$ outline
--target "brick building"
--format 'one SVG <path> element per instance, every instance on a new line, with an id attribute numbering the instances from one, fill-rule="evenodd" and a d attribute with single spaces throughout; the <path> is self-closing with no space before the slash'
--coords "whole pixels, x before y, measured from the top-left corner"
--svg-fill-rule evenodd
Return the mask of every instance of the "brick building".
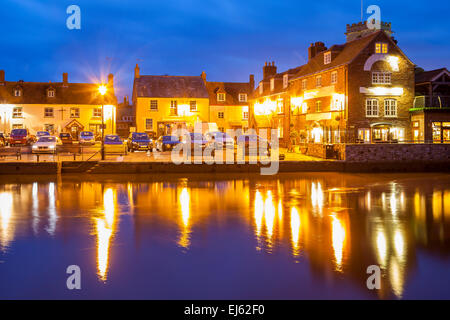
<path id="1" fill-rule="evenodd" d="M 365 23 L 347 25 L 347 43 L 327 48 L 323 42 L 312 43 L 308 50 L 308 64 L 278 74 L 273 62 L 254 93 L 251 106 L 255 121 L 250 123 L 256 127 L 266 127 L 277 128 L 284 143 L 294 132 L 309 145 L 309 154 L 325 157 L 324 144 L 391 142 L 410 140 L 409 119 L 409 112 L 414 100 L 414 65 L 401 50 L 393 38 L 390 23 L 382 23 L 381 30 L 368 30 Z M 258 114 L 270 115 L 271 122 L 259 125 Z"/>

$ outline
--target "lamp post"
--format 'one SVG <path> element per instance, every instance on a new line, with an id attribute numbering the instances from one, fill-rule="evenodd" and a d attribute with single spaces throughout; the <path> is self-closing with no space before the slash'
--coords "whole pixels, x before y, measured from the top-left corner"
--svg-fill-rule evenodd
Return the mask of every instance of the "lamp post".
<path id="1" fill-rule="evenodd" d="M 104 95 L 105 95 L 107 91 L 107 87 L 103 84 L 99 86 L 98 90 L 102 97 L 102 107 L 101 109 L 102 115 L 101 134 L 102 132 L 101 139 L 101 160 L 105 160 L 104 143 Z"/>

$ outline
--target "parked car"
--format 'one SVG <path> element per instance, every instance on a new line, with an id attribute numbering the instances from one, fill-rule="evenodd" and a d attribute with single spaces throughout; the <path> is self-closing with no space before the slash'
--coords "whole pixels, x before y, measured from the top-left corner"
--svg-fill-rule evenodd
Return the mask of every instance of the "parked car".
<path id="1" fill-rule="evenodd" d="M 11 131 L 10 138 L 10 146 L 24 146 L 28 145 L 34 141 L 33 137 L 29 135 L 29 133 L 27 129 L 14 129 Z"/>
<path id="2" fill-rule="evenodd" d="M 0 133 L 0 147 L 3 147 L 7 145 L 7 140 L 6 136 L 2 133 Z"/>
<path id="3" fill-rule="evenodd" d="M 178 137 L 173 135 L 167 135 L 165 136 L 160 136 L 156 142 L 156 150 L 159 151 L 163 152 L 165 151 L 172 150 L 176 145 L 180 143 L 180 141 Z"/>
<path id="4" fill-rule="evenodd" d="M 63 145 L 64 144 L 72 144 L 73 142 L 73 141 L 72 137 L 70 133 L 60 133 L 59 137 Z"/>
<path id="5" fill-rule="evenodd" d="M 121 138 L 117 135 L 106 135 L 104 138 L 104 151 L 106 155 L 106 153 L 113 154 L 117 154 L 126 155 L 127 153 L 127 146 Z"/>
<path id="6" fill-rule="evenodd" d="M 206 147 L 207 143 L 207 141 L 205 137 L 200 133 L 188 133 L 181 137 L 182 138 L 181 142 L 184 143 L 189 143 L 190 145 L 191 151 L 194 152 L 194 148 L 196 147 L 201 149 L 202 150 Z"/>
<path id="7" fill-rule="evenodd" d="M 32 148 L 32 152 L 33 154 L 46 153 L 56 154 L 57 146 L 61 144 L 60 140 L 57 137 L 53 136 L 46 136 L 46 135 L 38 138 L 38 140 L 33 144 Z"/>
<path id="8" fill-rule="evenodd" d="M 36 137 L 39 138 L 43 136 L 50 136 L 50 133 L 46 131 L 39 131 L 36 133 Z"/>
<path id="9" fill-rule="evenodd" d="M 271 152 L 271 146 L 270 142 L 266 139 L 264 139 L 255 134 L 243 134 L 237 138 L 237 148 L 242 148 L 242 144 L 245 151 L 245 155 L 259 155 L 270 156 Z M 260 145 L 266 146 L 266 150 L 259 150 Z"/>
<path id="10" fill-rule="evenodd" d="M 209 132 L 205 134 L 206 139 L 208 140 L 208 144 L 210 145 L 212 144 L 215 149 L 229 149 L 227 148 L 233 149 L 234 147 L 234 140 L 231 136 L 226 133 L 218 131 L 214 132 Z"/>
<path id="11" fill-rule="evenodd" d="M 94 133 L 89 131 L 81 131 L 79 137 L 79 144 L 82 145 L 95 145 L 95 140 Z"/>
<path id="12" fill-rule="evenodd" d="M 127 141 L 127 143 L 128 151 L 133 152 L 136 150 L 147 150 L 152 151 L 153 147 L 153 142 L 151 138 L 149 137 L 147 133 L 146 133 L 135 132 L 131 133 Z"/>

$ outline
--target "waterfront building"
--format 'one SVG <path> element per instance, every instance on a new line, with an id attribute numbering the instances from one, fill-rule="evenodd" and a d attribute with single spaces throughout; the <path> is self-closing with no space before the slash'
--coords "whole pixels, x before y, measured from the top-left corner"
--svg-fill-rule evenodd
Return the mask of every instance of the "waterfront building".
<path id="1" fill-rule="evenodd" d="M 201 74 L 204 78 L 208 90 L 210 109 L 210 121 L 217 124 L 219 130 L 224 132 L 228 129 L 248 131 L 249 123 L 249 109 L 248 104 L 249 98 L 254 88 L 254 76 L 250 75 L 248 83 L 232 82 L 212 82 L 206 81 L 206 73 Z"/>
<path id="2" fill-rule="evenodd" d="M 266 65 L 263 79 L 254 93 L 250 109 L 255 121 L 250 124 L 257 128 L 264 127 L 278 128 L 282 141 L 287 142 L 293 134 L 308 146 L 308 154 L 325 157 L 325 144 L 360 143 L 381 143 L 406 141 L 410 139 L 409 111 L 414 101 L 414 65 L 398 46 L 396 41 L 392 36 L 391 24 L 382 22 L 380 30 L 369 30 L 364 22 L 347 26 L 347 40 L 345 44 L 335 45 L 327 48 L 323 42 L 312 43 L 308 50 L 308 60 L 306 64 L 282 73 L 277 73 L 274 63 Z M 264 115 L 269 122 L 260 126 L 259 115 Z"/>
<path id="3" fill-rule="evenodd" d="M 428 71 L 417 70 L 415 78 L 415 85 L 416 95 L 413 106 L 410 110 L 411 116 L 411 127 L 413 140 L 417 143 L 421 142 L 432 143 L 450 143 L 450 72 L 445 68 Z"/>
<path id="4" fill-rule="evenodd" d="M 105 134 L 115 133 L 116 128 L 115 117 L 117 103 L 114 91 L 113 74 L 108 75 L 107 92 L 103 98 L 98 89 L 101 84 L 97 83 L 69 83 L 67 73 L 63 73 L 63 82 L 26 82 L 22 80 L 16 81 L 5 81 L 5 71 L 0 69 L 0 132 L 9 133 L 12 129 L 21 128 L 29 129 L 30 134 L 34 134 L 38 131 L 47 131 L 54 135 L 63 132 L 68 132 L 72 134 L 73 138 L 77 138 L 80 131 L 87 130 L 92 131 L 97 134 L 101 132 L 102 114 L 102 105 L 104 105 L 103 111 L 105 128 Z"/>
<path id="5" fill-rule="evenodd" d="M 210 115 L 209 106 L 209 96 L 205 81 L 201 76 L 176 76 L 140 75 L 140 70 L 138 65 L 136 65 L 132 97 L 133 105 L 135 106 L 136 124 L 136 130 L 139 132 L 146 132 L 155 134 L 158 136 L 168 134 L 177 129 L 185 129 L 193 131 L 196 123 L 203 122 L 209 122 Z"/>
<path id="6" fill-rule="evenodd" d="M 135 130 L 135 115 L 134 117 L 135 112 L 133 106 L 129 103 L 128 96 L 125 96 L 123 102 L 118 104 L 116 118 L 117 130 L 117 134 L 124 138 L 129 136 L 129 133 L 133 130 Z"/>

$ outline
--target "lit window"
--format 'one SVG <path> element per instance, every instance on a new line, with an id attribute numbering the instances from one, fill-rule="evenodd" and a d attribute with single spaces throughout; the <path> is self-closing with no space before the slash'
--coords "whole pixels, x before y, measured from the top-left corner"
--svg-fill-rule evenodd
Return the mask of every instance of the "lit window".
<path id="1" fill-rule="evenodd" d="M 284 103 L 283 99 L 279 99 L 277 102 L 277 110 L 279 114 L 285 113 L 284 112 Z"/>
<path id="2" fill-rule="evenodd" d="M 14 106 L 13 111 L 12 117 L 15 118 L 22 118 L 23 116 L 23 108 L 21 107 L 15 107 Z"/>
<path id="3" fill-rule="evenodd" d="M 246 120 L 248 119 L 249 115 L 248 111 L 244 111 L 243 114 L 243 119 Z"/>
<path id="4" fill-rule="evenodd" d="M 321 112 L 322 108 L 321 107 L 322 103 L 321 101 L 317 101 L 316 104 L 316 112 Z"/>
<path id="5" fill-rule="evenodd" d="M 288 87 L 288 83 L 289 77 L 288 79 L 288 74 L 287 74 L 283 76 L 283 88 L 287 88 Z"/>
<path id="6" fill-rule="evenodd" d="M 47 95 L 48 93 L 48 97 L 55 97 L 55 90 L 48 90 Z"/>
<path id="7" fill-rule="evenodd" d="M 303 80 L 302 81 L 302 90 L 306 90 L 307 88 L 307 80 L 305 79 Z"/>
<path id="8" fill-rule="evenodd" d="M 391 73 L 389 72 L 373 72 L 372 75 L 372 83 L 375 84 L 391 84 Z"/>
<path id="9" fill-rule="evenodd" d="M 14 96 L 16 97 L 20 97 L 21 95 L 21 91 L 23 90 L 19 89 L 15 89 L 14 92 Z"/>
<path id="10" fill-rule="evenodd" d="M 150 103 L 150 111 L 157 111 L 158 109 L 158 100 L 151 100 Z"/>
<path id="11" fill-rule="evenodd" d="M 190 111 L 192 112 L 196 112 L 197 110 L 197 103 L 194 99 L 194 101 L 190 101 Z"/>
<path id="12" fill-rule="evenodd" d="M 366 99 L 366 117 L 378 117 L 378 100 L 376 99 Z"/>
<path id="13" fill-rule="evenodd" d="M 225 100 L 225 93 L 218 93 L 217 96 L 217 100 L 221 102 L 224 102 Z"/>
<path id="14" fill-rule="evenodd" d="M 386 43 L 376 43 L 375 46 L 375 53 L 380 54 L 380 53 L 387 54 L 388 52 L 388 44 Z"/>
<path id="15" fill-rule="evenodd" d="M 239 101 L 242 102 L 246 102 L 247 100 L 247 94 L 241 94 L 243 93 L 239 94 Z"/>
<path id="16" fill-rule="evenodd" d="M 44 117 L 54 117 L 54 108 L 45 108 L 44 111 Z"/>
<path id="17" fill-rule="evenodd" d="M 79 118 L 80 114 L 80 109 L 78 108 L 71 108 L 70 111 L 70 117 L 73 118 Z"/>
<path id="18" fill-rule="evenodd" d="M 153 119 L 148 119 L 147 117 L 145 124 L 146 130 L 150 130 L 150 132 L 153 128 Z"/>
<path id="19" fill-rule="evenodd" d="M 383 54 L 387 54 L 388 52 L 388 45 L 387 43 L 383 43 L 382 46 L 382 52 Z"/>
<path id="20" fill-rule="evenodd" d="M 45 131 L 50 132 L 48 133 L 53 133 L 54 131 L 54 124 L 44 124 L 44 127 Z"/>
<path id="21" fill-rule="evenodd" d="M 324 62 L 325 66 L 326 64 L 330 64 L 331 62 L 331 52 L 326 52 L 324 55 Z"/>
<path id="22" fill-rule="evenodd" d="M 322 85 L 322 78 L 321 76 L 317 76 L 316 79 L 316 87 L 321 87 Z"/>
<path id="23" fill-rule="evenodd" d="M 386 117 L 396 117 L 397 115 L 397 100 L 393 99 L 386 99 L 384 102 L 385 111 L 384 113 Z"/>
<path id="24" fill-rule="evenodd" d="M 263 83 L 260 83 L 259 88 L 259 94 L 263 94 Z"/>
<path id="25" fill-rule="evenodd" d="M 224 117 L 224 112 L 218 112 L 218 118 L 223 119 Z"/>
<path id="26" fill-rule="evenodd" d="M 178 113 L 177 104 L 177 100 L 171 100 L 170 107 L 170 115 L 177 115 Z"/>
<path id="27" fill-rule="evenodd" d="M 93 117 L 100 117 L 102 116 L 102 112 L 101 108 L 96 108 L 94 109 L 93 110 Z"/>
<path id="28" fill-rule="evenodd" d="M 336 84 L 337 82 L 338 75 L 336 71 L 334 72 L 332 72 L 331 75 L 331 84 Z"/>
<path id="29" fill-rule="evenodd" d="M 270 89 L 272 92 L 275 88 L 275 80 L 273 77 L 270 81 Z"/>

